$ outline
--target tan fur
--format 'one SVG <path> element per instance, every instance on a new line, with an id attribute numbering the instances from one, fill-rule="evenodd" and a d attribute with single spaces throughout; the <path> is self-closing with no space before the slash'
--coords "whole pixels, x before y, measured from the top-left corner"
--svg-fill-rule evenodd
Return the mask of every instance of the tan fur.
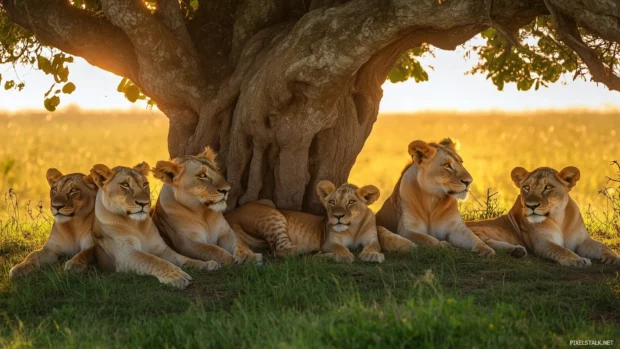
<path id="1" fill-rule="evenodd" d="M 93 262 L 94 256 L 93 242 L 91 234 L 94 217 L 94 204 L 97 188 L 89 177 L 78 173 L 63 176 L 57 169 L 49 168 L 46 176 L 50 187 L 50 196 L 51 210 L 55 220 L 48 239 L 42 249 L 33 252 L 27 256 L 25 260 L 12 268 L 9 273 L 10 278 L 22 277 L 44 264 L 56 262 L 61 255 L 75 256 L 65 264 L 65 270 L 79 272 L 86 270 L 89 264 Z"/>
<path id="2" fill-rule="evenodd" d="M 215 163 L 216 155 L 208 146 L 204 152 L 196 156 L 186 156 L 177 158 L 171 161 L 159 161 L 153 171 L 155 177 L 161 179 L 164 184 L 152 216 L 160 232 L 177 252 L 190 257 L 202 260 L 215 260 L 223 264 L 241 263 L 247 261 L 262 262 L 262 255 L 252 252 L 243 241 L 238 240 L 234 231 L 225 219 L 222 212 L 226 209 L 226 200 L 231 186 L 220 173 Z"/>
<path id="3" fill-rule="evenodd" d="M 317 216 L 306 213 L 286 210 L 278 210 L 271 201 L 263 200 L 248 203 L 227 214 L 226 218 L 241 238 L 252 247 L 259 248 L 270 247 L 278 256 L 293 255 L 322 250 L 321 256 L 327 257 L 339 262 L 352 263 L 355 259 L 349 248 L 364 247 L 359 257 L 362 261 L 381 263 L 384 259 L 381 242 L 385 244 L 384 249 L 388 251 L 405 251 L 415 247 L 413 243 L 396 235 L 381 227 L 376 228 L 374 213 L 367 207 L 379 198 L 379 190 L 374 186 L 367 186 L 360 188 L 350 184 L 344 184 L 337 189 L 330 181 L 322 181 L 317 184 L 316 191 L 327 211 L 325 217 Z"/>
<path id="4" fill-rule="evenodd" d="M 142 163 L 133 168 L 123 167 L 108 168 L 104 165 L 95 165 L 91 171 L 91 176 L 99 188 L 95 205 L 95 220 L 93 228 L 93 235 L 96 247 L 98 264 L 101 268 L 113 271 L 155 276 L 160 282 L 179 288 L 185 288 L 192 278 L 180 268 L 185 266 L 203 270 L 217 270 L 220 265 L 215 261 L 206 262 L 188 258 L 177 253 L 165 244 L 148 212 L 150 208 L 150 190 L 146 175 L 149 169 L 147 163 Z"/>
<path id="5" fill-rule="evenodd" d="M 540 168 L 530 172 L 519 166 L 512 171 L 511 177 L 521 192 L 509 213 L 496 219 L 476 222 L 466 222 L 469 227 L 484 241 L 496 250 L 505 250 L 517 257 L 525 257 L 526 249 L 541 257 L 553 260 L 565 266 L 587 266 L 591 264 L 590 259 L 598 259 L 605 263 L 613 263 L 620 264 L 620 258 L 607 246 L 590 238 L 577 205 L 571 197 L 569 193 L 579 179 L 580 173 L 576 167 L 568 167 L 559 172 L 550 168 Z"/>
<path id="6" fill-rule="evenodd" d="M 456 153 L 456 144 L 449 138 L 437 143 L 427 143 L 420 140 L 411 142 L 408 149 L 413 161 L 402 173 L 391 196 L 384 204 L 377 214 L 377 224 L 397 233 L 419 245 L 439 246 L 442 239 L 457 247 L 469 250 L 483 256 L 491 256 L 496 253 L 480 240 L 465 224 L 458 210 L 456 198 L 463 199 L 467 196 L 468 185 L 472 182 L 471 176 L 463 166 L 462 158 Z"/>

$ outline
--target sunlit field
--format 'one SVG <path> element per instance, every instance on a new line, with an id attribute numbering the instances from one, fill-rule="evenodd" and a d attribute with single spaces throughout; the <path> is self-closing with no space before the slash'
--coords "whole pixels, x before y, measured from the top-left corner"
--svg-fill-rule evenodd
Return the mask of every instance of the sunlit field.
<path id="1" fill-rule="evenodd" d="M 408 348 L 455 348 L 470 347 L 515 348 L 568 347 L 571 340 L 620 340 L 620 267 L 595 263 L 587 269 L 568 268 L 531 256 L 517 260 L 502 254 L 486 259 L 455 248 L 419 248 L 407 254 L 387 254 L 383 265 L 369 265 L 356 260 L 352 265 L 337 264 L 309 256 L 280 260 L 265 251 L 265 265 L 234 265 L 209 274 L 190 270 L 194 282 L 183 292 L 160 285 L 154 277 L 103 273 L 92 267 L 84 276 L 63 272 L 61 262 L 31 273 L 25 280 L 8 281 L 8 270 L 44 242 L 50 229 L 48 187 L 44 173 L 52 166 L 64 173 L 77 172 L 87 173 L 93 164 L 129 165 L 166 159 L 167 118 L 155 111 L 85 113 L 77 109 L 49 114 L 0 114 L 0 193 L 8 193 L 0 199 L 0 348 L 84 347 L 283 348 Z M 581 207 L 591 234 L 620 251 L 619 221 L 620 199 L 614 199 L 619 213 L 606 217 L 612 203 L 598 192 L 607 186 L 618 188 L 618 183 L 607 183 L 607 176 L 620 180 L 618 169 L 610 164 L 620 158 L 620 111 L 602 113 L 575 110 L 562 112 L 502 113 L 424 113 L 380 116 L 348 180 L 358 185 L 376 184 L 383 195 L 372 207 L 376 211 L 391 193 L 403 167 L 408 163 L 407 144 L 416 138 L 435 142 L 448 135 L 461 143 L 460 153 L 474 179 L 471 197 L 460 207 L 466 216 L 485 210 L 487 191 L 493 193 L 492 214 L 509 208 L 517 193 L 509 174 L 516 165 L 531 169 L 544 165 L 559 169 L 572 164 L 581 170 L 581 178 L 572 194 Z M 150 178 L 154 193 L 159 192 L 160 182 Z"/>
<path id="2" fill-rule="evenodd" d="M 581 178 L 572 195 L 584 210 L 590 207 L 598 211 L 607 210 L 606 200 L 597 192 L 605 187 L 607 176 L 613 176 L 616 169 L 610 166 L 611 160 L 620 160 L 620 112 L 570 111 L 545 111 L 519 114 L 498 112 L 470 113 L 448 112 L 380 115 L 369 138 L 352 171 L 349 181 L 358 185 L 373 184 L 380 188 L 382 195 L 372 207 L 376 211 L 391 193 L 401 171 L 410 158 L 406 151 L 408 143 L 416 139 L 437 141 L 447 136 L 457 139 L 461 145 L 460 152 L 467 168 L 473 176 L 472 196 L 464 205 L 476 205 L 476 199 L 483 201 L 488 189 L 499 194 L 495 196 L 503 207 L 510 207 L 517 192 L 509 176 L 512 167 L 521 166 L 530 170 L 544 165 L 558 169 L 571 165 L 581 169 Z M 43 207 L 47 208 L 49 187 L 45 179 L 46 168 L 55 167 L 64 173 L 77 172 L 87 173 L 93 164 L 102 163 L 109 165 L 133 165 L 145 160 L 153 165 L 159 160 L 168 158 L 166 143 L 168 121 L 165 116 L 155 111 L 115 112 L 85 112 L 70 110 L 48 114 L 40 113 L 0 114 L 0 192 L 4 193 L 11 188 L 18 194 L 21 202 L 43 200 Z M 154 180 L 150 183 L 157 188 L 161 185 Z"/>

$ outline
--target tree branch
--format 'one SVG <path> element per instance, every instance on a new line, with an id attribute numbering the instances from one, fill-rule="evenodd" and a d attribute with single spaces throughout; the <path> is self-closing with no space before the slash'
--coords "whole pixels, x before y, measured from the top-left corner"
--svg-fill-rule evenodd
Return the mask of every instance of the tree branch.
<path id="1" fill-rule="evenodd" d="M 131 43 L 126 35 L 104 18 L 72 6 L 65 0 L 0 0 L 0 3 L 7 12 L 10 20 L 36 35 L 44 44 L 52 46 L 70 54 L 84 58 L 89 63 L 118 75 L 134 80 L 138 72 L 137 60 Z"/>
<path id="2" fill-rule="evenodd" d="M 178 0 L 158 0 L 157 5 L 158 6 L 156 14 L 168 28 L 185 47 L 186 51 L 194 51 L 193 44 L 187 30 L 183 14 L 181 12 L 180 4 Z"/>
<path id="3" fill-rule="evenodd" d="M 552 5 L 550 0 L 543 0 L 548 8 L 551 15 L 555 22 L 557 30 L 563 42 L 578 54 L 588 68 L 590 74 L 595 82 L 603 83 L 611 90 L 620 91 L 620 77 L 616 76 L 612 71 L 604 66 L 595 50 L 587 46 L 583 41 L 576 22 L 571 18 L 561 13 Z"/>
<path id="4" fill-rule="evenodd" d="M 136 82 L 147 95 L 162 103 L 189 107 L 194 110 L 198 110 L 205 96 L 206 89 L 204 80 L 201 75 L 199 60 L 195 52 L 181 43 L 171 30 L 148 11 L 141 0 L 102 0 L 102 10 L 114 25 L 122 29 L 133 44 L 140 70 L 140 74 Z"/>

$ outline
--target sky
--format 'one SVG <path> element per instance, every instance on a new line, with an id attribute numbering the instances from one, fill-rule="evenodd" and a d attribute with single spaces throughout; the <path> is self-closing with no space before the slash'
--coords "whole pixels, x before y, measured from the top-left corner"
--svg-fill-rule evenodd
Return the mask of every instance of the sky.
<path id="1" fill-rule="evenodd" d="M 455 51 L 435 50 L 435 56 L 422 59 L 423 66 L 433 65 L 434 69 L 429 71 L 429 82 L 417 83 L 412 80 L 394 84 L 387 82 L 383 85 L 384 93 L 380 108 L 380 112 L 411 112 L 425 110 L 457 110 L 461 111 L 494 110 L 521 111 L 519 110 L 578 108 L 605 109 L 620 109 L 620 93 L 610 91 L 602 85 L 580 80 L 575 81 L 569 76 L 563 77 L 559 82 L 537 91 L 517 91 L 516 84 L 506 84 L 504 91 L 498 91 L 494 85 L 482 75 L 464 75 L 476 62 L 475 58 L 467 59 L 463 58 L 464 50 L 460 48 Z M 78 57 L 71 66 L 69 79 L 78 87 L 72 95 L 62 95 L 59 110 L 73 104 L 85 109 L 120 109 L 145 108 L 145 102 L 130 103 L 115 89 L 122 78 L 90 65 Z M 0 73 L 4 80 L 18 78 L 26 82 L 26 88 L 22 92 L 0 90 L 0 110 L 17 111 L 23 109 L 43 110 L 43 96 L 52 84 L 52 77 L 34 69 L 0 65 Z"/>

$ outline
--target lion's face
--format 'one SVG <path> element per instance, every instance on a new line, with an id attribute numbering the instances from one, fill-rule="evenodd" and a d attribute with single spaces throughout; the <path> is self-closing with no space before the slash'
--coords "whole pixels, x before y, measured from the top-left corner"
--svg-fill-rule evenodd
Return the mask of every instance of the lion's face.
<path id="1" fill-rule="evenodd" d="M 207 147 L 204 152 L 196 156 L 185 156 L 177 158 L 172 161 L 159 161 L 153 170 L 154 176 L 172 187 L 175 198 L 178 202 L 185 206 L 194 208 L 202 206 L 206 206 L 210 209 L 217 212 L 221 212 L 225 211 L 227 206 L 226 201 L 231 187 L 220 172 L 215 162 L 215 154 L 211 149 Z"/>
<path id="2" fill-rule="evenodd" d="M 523 209 L 523 213 L 530 223 L 539 223 L 545 221 L 548 217 L 564 211 L 568 201 L 570 191 L 576 184 L 580 177 L 580 171 L 575 167 L 568 167 L 559 172 L 553 169 L 543 167 L 530 172 L 521 167 L 518 167 L 512 170 L 511 175 L 512 179 L 517 187 L 520 188 L 520 202 Z"/>
<path id="3" fill-rule="evenodd" d="M 90 177 L 79 173 L 64 175 L 55 168 L 50 168 L 47 172 L 46 177 L 50 187 L 50 195 L 51 211 L 55 221 L 58 223 L 64 223 L 69 221 L 75 217 L 85 217 L 93 211 L 97 188 Z"/>
<path id="4" fill-rule="evenodd" d="M 327 211 L 327 216 L 329 224 L 335 231 L 339 232 L 347 230 L 351 224 L 359 222 L 367 208 L 370 205 L 378 199 L 380 194 L 377 187 L 370 185 L 359 188 L 354 185 L 345 183 L 337 189 L 333 183 L 324 179 L 318 183 L 316 189 L 317 194 Z"/>
<path id="5" fill-rule="evenodd" d="M 119 166 L 111 169 L 104 165 L 100 164 L 96 165 L 91 169 L 90 174 L 96 184 L 102 192 L 103 204 L 108 211 L 120 215 L 126 216 L 134 220 L 141 221 L 146 220 L 151 204 L 149 183 L 146 177 L 150 168 L 148 164 L 144 162 L 132 168 Z"/>
<path id="6" fill-rule="evenodd" d="M 458 199 L 463 200 L 467 198 L 469 186 L 473 180 L 468 171 L 464 168 L 462 159 L 456 152 L 456 144 L 449 138 L 437 143 L 432 143 L 428 144 L 420 140 L 416 140 L 409 144 L 409 153 L 412 157 L 413 161 L 419 168 L 417 179 L 423 190 L 429 193 L 440 196 L 450 195 Z"/>

